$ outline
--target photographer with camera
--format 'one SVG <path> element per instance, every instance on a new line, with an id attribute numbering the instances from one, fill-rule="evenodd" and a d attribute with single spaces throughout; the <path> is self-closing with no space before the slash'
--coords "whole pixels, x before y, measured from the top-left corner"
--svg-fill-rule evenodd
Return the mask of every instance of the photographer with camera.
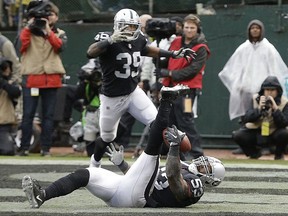
<path id="1" fill-rule="evenodd" d="M 17 122 L 15 108 L 16 104 L 16 100 L 21 94 L 21 87 L 17 83 L 12 81 L 12 62 L 6 58 L 0 57 L 0 155 L 15 155 L 14 146 L 14 141 L 12 137 L 13 127 L 16 126 Z"/>
<path id="2" fill-rule="evenodd" d="M 100 103 L 99 94 L 102 82 L 102 72 L 101 67 L 99 62 L 99 58 L 94 58 L 96 59 L 91 59 L 84 65 L 81 68 L 77 75 L 78 75 L 79 81 L 75 90 L 74 97 L 73 96 L 74 105 L 78 105 L 76 109 L 82 113 L 81 120 L 75 123 L 70 129 L 70 134 L 73 139 L 80 143 L 73 146 L 75 151 L 84 151 L 83 144 L 85 144 L 85 148 L 88 156 L 92 155 L 94 151 L 94 142 L 97 136 L 100 136 L 99 119 L 99 109 Z"/>
<path id="3" fill-rule="evenodd" d="M 183 35 L 175 38 L 172 42 L 169 50 L 184 48 L 190 48 L 196 52 L 195 58 L 188 61 L 181 59 L 175 59 L 169 58 L 167 69 L 161 69 L 159 76 L 163 78 L 162 85 L 171 87 L 180 84 L 187 85 L 190 89 L 186 94 L 174 101 L 174 105 L 170 117 L 170 125 L 175 124 L 180 130 L 185 131 L 192 145 L 192 150 L 185 154 L 186 161 L 203 155 L 203 150 L 201 146 L 201 138 L 195 126 L 194 117 L 193 106 L 195 99 L 199 96 L 202 89 L 202 80 L 207 59 L 209 58 L 210 53 L 205 36 L 202 31 L 200 19 L 191 13 L 184 18 L 183 25 Z"/>
<path id="4" fill-rule="evenodd" d="M 52 135 L 54 128 L 53 118 L 56 98 L 57 89 L 62 86 L 62 77 L 65 73 L 60 54 L 66 44 L 67 38 L 65 32 L 55 26 L 58 20 L 58 15 L 59 11 L 58 7 L 49 1 L 31 1 L 27 8 L 28 22 L 27 26 L 23 28 L 20 34 L 20 39 L 22 44 L 20 49 L 22 66 L 21 71 L 22 75 L 23 97 L 23 118 L 21 127 L 23 136 L 22 137 L 19 155 L 23 156 L 27 156 L 29 152 L 30 143 L 32 132 L 32 123 L 37 107 L 39 97 L 41 97 L 42 109 L 42 128 L 40 140 L 41 144 L 41 156 L 51 156 L 49 151 L 52 143 Z"/>
<path id="5" fill-rule="evenodd" d="M 233 132 L 233 139 L 242 149 L 246 155 L 253 159 L 257 159 L 262 156 L 261 149 L 264 147 L 276 146 L 275 155 L 274 159 L 279 160 L 284 159 L 285 150 L 288 143 L 288 99 L 281 94 L 283 94 L 283 90 L 277 77 L 273 76 L 268 76 L 262 84 L 259 93 L 253 96 L 253 108 L 247 110 L 247 111 L 243 118 L 244 126 L 238 130 Z"/>

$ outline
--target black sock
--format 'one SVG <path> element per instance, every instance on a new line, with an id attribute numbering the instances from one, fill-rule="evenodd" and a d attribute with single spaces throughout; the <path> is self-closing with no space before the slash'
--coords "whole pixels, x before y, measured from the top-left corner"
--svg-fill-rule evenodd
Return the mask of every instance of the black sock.
<path id="1" fill-rule="evenodd" d="M 101 160 L 103 156 L 106 151 L 106 147 L 110 144 L 108 143 L 103 141 L 101 137 L 98 137 L 95 141 L 94 157 L 94 158 L 96 161 L 100 161 Z"/>
<path id="2" fill-rule="evenodd" d="M 81 188 L 79 187 L 84 187 L 88 184 L 90 176 L 89 171 L 86 169 L 79 169 L 74 172 L 66 176 L 61 178 L 54 182 L 45 189 L 45 201 L 49 200 L 49 199 L 57 197 L 66 195 L 71 193 L 75 190 Z"/>

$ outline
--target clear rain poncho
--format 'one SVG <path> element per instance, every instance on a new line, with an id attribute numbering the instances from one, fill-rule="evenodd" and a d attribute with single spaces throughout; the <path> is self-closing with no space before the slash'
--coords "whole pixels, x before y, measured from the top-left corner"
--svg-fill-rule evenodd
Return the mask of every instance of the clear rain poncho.
<path id="1" fill-rule="evenodd" d="M 276 76 L 282 85 L 283 91 L 283 95 L 287 95 L 286 91 L 284 87 L 285 80 L 288 76 L 288 69 L 275 47 L 265 38 L 258 43 L 252 43 L 248 40 L 239 46 L 219 74 L 219 77 L 230 93 L 229 108 L 229 116 L 231 120 L 244 115 L 247 110 L 252 107 L 252 95 L 259 91 L 262 83 L 267 76 Z"/>

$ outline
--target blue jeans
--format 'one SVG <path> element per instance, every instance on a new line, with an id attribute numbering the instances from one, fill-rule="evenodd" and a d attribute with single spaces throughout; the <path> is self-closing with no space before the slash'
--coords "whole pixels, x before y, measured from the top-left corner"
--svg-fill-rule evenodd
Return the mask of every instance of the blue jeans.
<path id="1" fill-rule="evenodd" d="M 28 150 L 30 146 L 30 142 L 33 131 L 33 121 L 37 108 L 39 99 L 41 96 L 41 112 L 42 110 L 41 119 L 41 137 L 40 135 L 41 149 L 44 151 L 49 151 L 52 143 L 52 135 L 54 127 L 53 117 L 56 101 L 57 88 L 51 88 L 39 89 L 39 96 L 31 96 L 31 89 L 23 87 L 23 115 L 21 127 L 22 132 L 21 145 L 21 149 Z"/>

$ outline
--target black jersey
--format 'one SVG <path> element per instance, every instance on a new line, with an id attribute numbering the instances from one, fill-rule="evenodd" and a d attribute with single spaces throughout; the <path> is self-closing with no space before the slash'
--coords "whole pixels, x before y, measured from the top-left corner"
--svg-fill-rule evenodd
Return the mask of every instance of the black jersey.
<path id="1" fill-rule="evenodd" d="M 137 39 L 130 42 L 124 42 L 114 43 L 108 46 L 106 51 L 100 54 L 99 58 L 103 74 L 102 82 L 102 86 L 101 93 L 107 96 L 112 97 L 127 95 L 134 91 L 138 83 L 138 69 L 140 65 L 141 55 L 147 55 L 147 50 L 146 46 L 147 44 L 147 40 L 144 35 L 140 34 Z M 96 35 L 95 40 L 98 41 L 108 38 L 111 34 L 110 32 L 101 32 Z"/>
<path id="2" fill-rule="evenodd" d="M 185 207 L 198 202 L 202 196 L 204 192 L 202 184 L 200 178 L 184 169 L 181 170 L 181 172 L 185 181 L 187 182 L 189 187 L 192 194 L 192 195 L 189 199 L 181 201 L 182 202 L 178 201 L 170 189 L 169 186 L 168 180 L 166 176 L 166 167 L 161 167 L 156 181 L 155 184 L 154 189 L 151 195 L 147 201 L 146 207 Z M 190 189 L 192 188 L 193 190 Z"/>

